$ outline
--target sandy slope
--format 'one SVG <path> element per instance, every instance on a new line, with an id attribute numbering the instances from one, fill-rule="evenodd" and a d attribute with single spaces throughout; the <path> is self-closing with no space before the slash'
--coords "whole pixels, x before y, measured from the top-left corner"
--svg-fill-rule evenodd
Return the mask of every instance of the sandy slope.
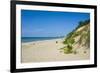
<path id="1" fill-rule="evenodd" d="M 73 54 L 64 54 L 62 51 L 61 53 L 59 49 L 63 47 L 64 45 L 62 43 L 63 39 L 52 39 L 54 40 L 49 40 L 41 41 L 26 43 L 22 43 L 22 63 L 31 62 L 38 62 L 53 61 L 62 61 L 77 60 L 82 60 L 89 59 L 90 53 L 89 52 L 90 50 L 89 49 L 78 49 L 78 53 L 76 54 L 71 53 Z M 84 54 L 84 50 L 87 52 L 85 53 Z M 55 42 L 58 41 L 58 43 Z"/>

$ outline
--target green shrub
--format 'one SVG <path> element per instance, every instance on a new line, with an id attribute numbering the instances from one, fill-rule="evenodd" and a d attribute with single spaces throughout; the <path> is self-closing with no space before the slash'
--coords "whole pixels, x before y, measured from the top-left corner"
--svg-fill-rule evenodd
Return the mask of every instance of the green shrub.
<path id="1" fill-rule="evenodd" d="M 70 45 L 68 45 L 66 46 L 62 48 L 61 48 L 65 54 L 69 54 L 72 53 L 72 46 Z"/>
<path id="2" fill-rule="evenodd" d="M 64 39 L 66 40 L 62 43 L 67 44 L 72 44 L 76 41 L 75 40 L 71 38 L 69 39 Z"/>

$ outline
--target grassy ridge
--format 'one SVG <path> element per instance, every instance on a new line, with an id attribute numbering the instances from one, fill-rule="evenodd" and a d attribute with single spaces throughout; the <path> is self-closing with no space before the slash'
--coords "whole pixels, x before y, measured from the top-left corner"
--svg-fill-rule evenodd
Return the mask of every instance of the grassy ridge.
<path id="1" fill-rule="evenodd" d="M 71 32 L 66 36 L 64 42 L 63 40 L 63 44 L 67 45 L 65 46 L 62 48 L 61 48 L 65 54 L 68 54 L 73 52 L 73 49 L 76 44 L 80 45 L 82 47 L 83 46 L 87 48 L 89 48 L 90 44 L 90 20 L 87 20 L 79 22 L 79 25 Z M 78 37 L 80 38 L 77 38 Z M 77 39 L 77 40 L 76 41 L 76 39 Z M 75 52 L 75 51 L 74 50 L 74 52 Z"/>

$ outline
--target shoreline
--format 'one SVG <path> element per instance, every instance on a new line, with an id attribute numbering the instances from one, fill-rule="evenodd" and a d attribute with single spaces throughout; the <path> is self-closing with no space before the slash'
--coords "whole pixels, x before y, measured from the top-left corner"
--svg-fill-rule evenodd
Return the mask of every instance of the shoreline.
<path id="1" fill-rule="evenodd" d="M 64 38 L 58 38 L 56 39 L 52 39 L 40 40 L 28 42 L 22 42 L 22 46 L 24 44 L 30 44 L 39 42 L 43 42 L 54 41 L 64 40 Z"/>

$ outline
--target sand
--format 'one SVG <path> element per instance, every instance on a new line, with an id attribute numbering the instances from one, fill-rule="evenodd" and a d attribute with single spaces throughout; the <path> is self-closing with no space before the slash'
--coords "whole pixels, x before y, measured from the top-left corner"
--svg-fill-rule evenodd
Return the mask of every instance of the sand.
<path id="1" fill-rule="evenodd" d="M 38 41 L 26 43 L 22 43 L 22 49 L 21 50 L 22 54 L 21 58 L 22 57 L 21 59 L 22 63 L 38 62 L 43 62 L 58 61 L 64 61 L 79 60 L 85 60 L 90 58 L 90 50 L 88 49 L 77 49 L 78 53 L 76 54 L 73 53 L 69 54 L 65 54 L 62 52 L 61 52 L 60 48 L 64 47 L 65 45 L 62 43 L 63 39 L 54 39 L 50 40 Z M 86 53 L 83 52 L 86 51 Z"/>

